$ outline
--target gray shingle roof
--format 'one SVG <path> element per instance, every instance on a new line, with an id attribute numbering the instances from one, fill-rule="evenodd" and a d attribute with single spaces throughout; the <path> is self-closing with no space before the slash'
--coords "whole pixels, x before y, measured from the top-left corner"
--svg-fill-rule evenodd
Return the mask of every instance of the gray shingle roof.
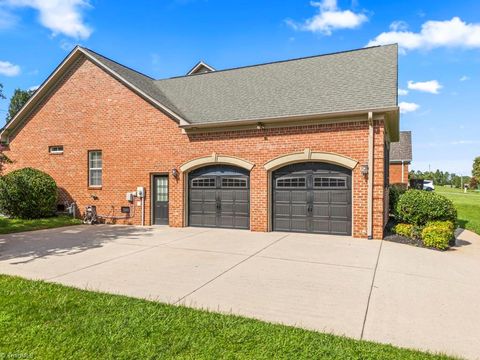
<path id="1" fill-rule="evenodd" d="M 398 142 L 391 143 L 390 152 L 390 162 L 400 161 L 404 161 L 411 162 L 412 160 L 412 142 L 411 131 L 400 131 L 400 138 Z"/>
<path id="2" fill-rule="evenodd" d="M 91 51 L 86 49 L 90 54 L 150 96 L 176 113 L 192 124 L 214 123 L 218 122 L 309 115 L 397 107 L 397 45 L 388 45 L 304 58 L 277 62 L 159 80 L 155 80 Z"/>
<path id="3" fill-rule="evenodd" d="M 165 95 L 160 88 L 155 85 L 154 79 L 105 57 L 89 49 L 81 47 L 81 48 L 107 67 L 115 72 L 127 81 L 148 95 L 179 115 L 183 117 L 181 112 Z"/>

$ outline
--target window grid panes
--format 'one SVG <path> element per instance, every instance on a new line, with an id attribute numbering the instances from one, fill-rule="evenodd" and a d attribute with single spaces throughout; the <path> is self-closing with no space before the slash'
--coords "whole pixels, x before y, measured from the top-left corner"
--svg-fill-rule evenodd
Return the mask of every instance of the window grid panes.
<path id="1" fill-rule="evenodd" d="M 156 179 L 156 201 L 162 202 L 163 201 L 168 201 L 168 179 L 165 177 L 160 177 Z"/>
<path id="2" fill-rule="evenodd" d="M 100 151 L 90 151 L 89 154 L 89 186 L 96 186 L 94 187 L 102 186 L 102 152 Z"/>
<path id="3" fill-rule="evenodd" d="M 50 146 L 49 148 L 49 152 L 52 154 L 62 154 L 63 152 L 63 146 Z"/>
<path id="4" fill-rule="evenodd" d="M 222 187 L 233 188 L 246 188 L 247 186 L 247 181 L 246 179 L 238 178 L 222 178 Z"/>
<path id="5" fill-rule="evenodd" d="M 215 186 L 215 178 L 196 178 L 198 179 L 193 179 L 191 184 L 192 188 L 214 188 Z"/>
<path id="6" fill-rule="evenodd" d="M 276 187 L 279 188 L 305 188 L 306 186 L 306 179 L 303 177 L 294 177 L 290 178 L 285 178 L 277 179 L 276 182 Z"/>
<path id="7" fill-rule="evenodd" d="M 346 178 L 334 177 L 315 177 L 314 180 L 314 187 L 317 188 L 346 188 Z"/>

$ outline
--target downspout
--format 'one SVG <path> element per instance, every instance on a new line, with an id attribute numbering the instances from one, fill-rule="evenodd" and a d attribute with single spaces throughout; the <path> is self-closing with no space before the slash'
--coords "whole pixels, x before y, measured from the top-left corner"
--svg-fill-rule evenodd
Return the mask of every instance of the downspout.
<path id="1" fill-rule="evenodd" d="M 404 183 L 404 162 L 402 159 L 401 165 L 402 163 L 402 167 L 401 170 L 402 168 L 401 178 L 401 182 Z"/>
<path id="2" fill-rule="evenodd" d="M 373 193 L 374 171 L 374 137 L 373 116 L 373 112 L 368 112 L 369 137 L 368 138 L 368 170 L 369 168 L 368 177 L 368 185 L 367 204 L 368 208 L 367 213 L 367 235 L 368 239 L 373 239 Z"/>

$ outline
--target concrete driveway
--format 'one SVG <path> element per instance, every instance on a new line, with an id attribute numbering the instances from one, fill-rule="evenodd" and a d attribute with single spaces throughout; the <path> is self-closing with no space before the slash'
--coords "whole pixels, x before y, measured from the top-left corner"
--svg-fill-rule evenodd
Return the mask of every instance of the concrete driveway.
<path id="1" fill-rule="evenodd" d="M 189 228 L 176 229 L 165 227 L 149 227 L 100 226 L 81 226 L 0 236 L 0 272 L 35 279 L 40 279 L 93 290 L 98 290 L 241 315 L 349 336 L 407 347 L 442 352 L 474 359 L 480 357 L 480 238 L 475 234 L 465 231 L 459 235 L 458 246 L 447 252 L 439 252 L 386 242 L 343 237 L 279 233 L 253 233 L 248 231 Z"/>

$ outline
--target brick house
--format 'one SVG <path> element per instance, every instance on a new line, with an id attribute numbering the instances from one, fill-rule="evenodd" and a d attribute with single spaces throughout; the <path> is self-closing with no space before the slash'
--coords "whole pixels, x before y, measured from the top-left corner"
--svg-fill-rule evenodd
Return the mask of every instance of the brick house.
<path id="1" fill-rule="evenodd" d="M 50 173 L 60 188 L 59 207 L 74 203 L 81 213 L 87 204 L 97 205 L 97 211 L 106 222 L 149 225 L 166 224 L 174 227 L 197 226 L 249 229 L 253 231 L 294 231 L 382 238 L 388 203 L 388 148 L 399 136 L 399 112 L 397 104 L 397 45 L 389 45 L 217 71 L 201 61 L 184 76 L 155 80 L 83 47 L 76 47 L 54 71 L 1 133 L 2 141 L 8 144 L 7 154 L 14 162 L 6 171 L 29 166 Z M 144 194 L 135 191 L 142 186 Z"/>
<path id="2" fill-rule="evenodd" d="M 400 184 L 398 183 L 408 184 L 409 167 L 411 163 L 412 159 L 412 138 L 411 131 L 400 131 L 399 142 L 392 142 L 390 149 L 390 157 L 389 176 L 390 184 Z"/>

